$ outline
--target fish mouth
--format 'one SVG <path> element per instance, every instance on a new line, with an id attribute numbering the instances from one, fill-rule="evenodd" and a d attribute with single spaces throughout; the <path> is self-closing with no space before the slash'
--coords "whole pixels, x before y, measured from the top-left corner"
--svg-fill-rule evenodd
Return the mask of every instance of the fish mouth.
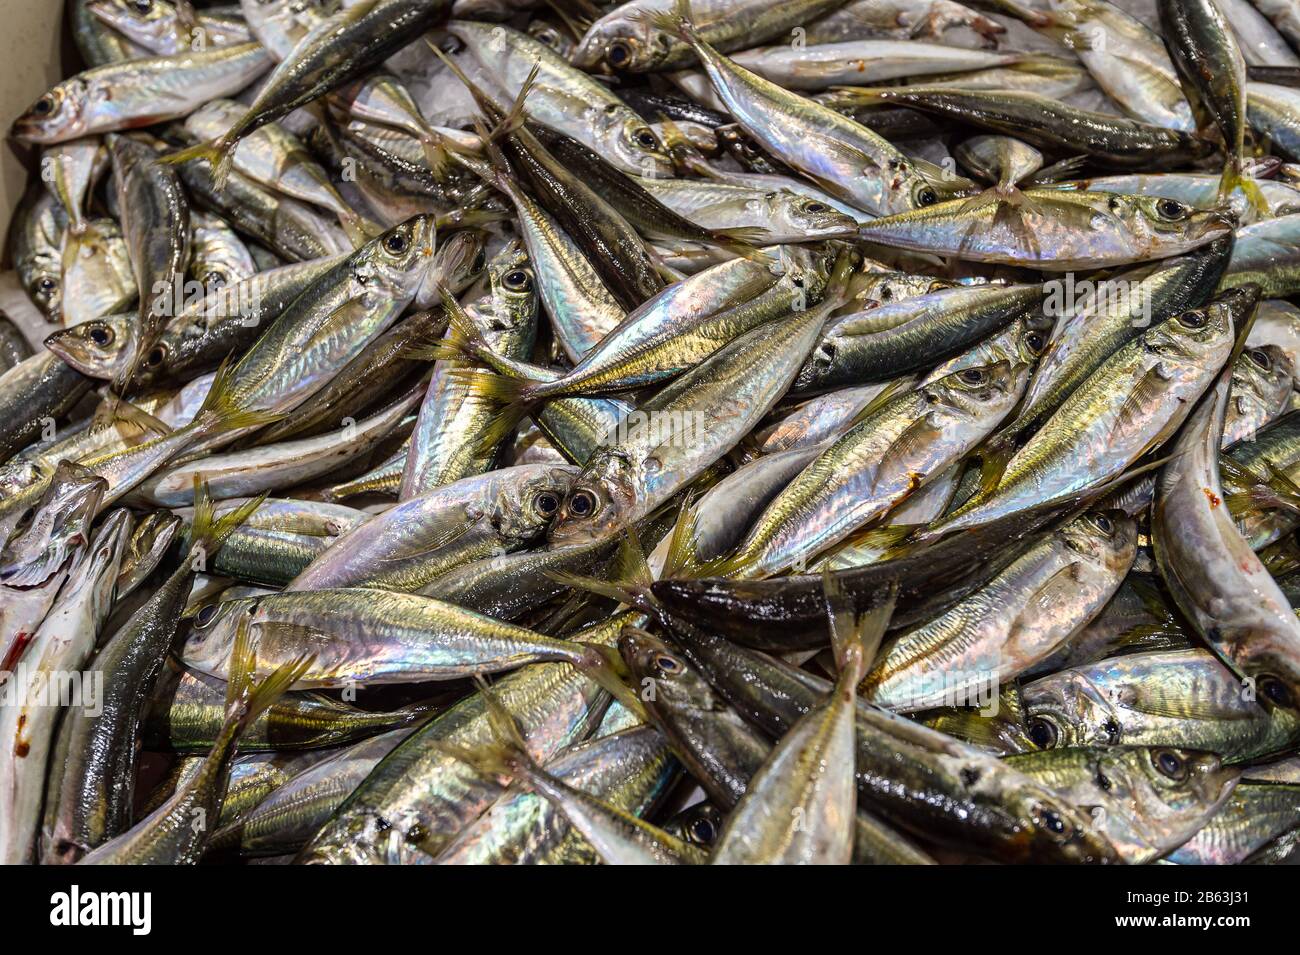
<path id="1" fill-rule="evenodd" d="M 1238 220 L 1236 215 L 1230 208 L 1217 208 L 1207 212 L 1194 233 L 1195 239 L 1216 238 L 1225 233 L 1235 230 L 1238 226 Z"/>
<path id="2" fill-rule="evenodd" d="M 20 118 L 11 125 L 10 132 L 10 137 L 16 141 L 26 144 L 37 144 L 41 137 L 39 124 L 31 120 Z"/>

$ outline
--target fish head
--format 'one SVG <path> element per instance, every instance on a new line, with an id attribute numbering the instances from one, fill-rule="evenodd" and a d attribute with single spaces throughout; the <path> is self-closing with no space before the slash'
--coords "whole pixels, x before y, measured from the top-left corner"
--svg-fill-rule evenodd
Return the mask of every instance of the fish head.
<path id="1" fill-rule="evenodd" d="M 707 851 L 713 847 L 721 833 L 725 822 L 722 812 L 718 807 L 707 801 L 702 801 L 682 811 L 664 824 L 664 829 L 685 842 Z"/>
<path id="2" fill-rule="evenodd" d="M 85 5 L 87 11 L 119 33 L 146 49 L 152 49 L 170 33 L 175 30 L 177 25 L 175 14 L 164 5 L 153 0 L 89 0 Z"/>
<path id="3" fill-rule="evenodd" d="M 574 482 L 550 530 L 549 539 L 553 545 L 579 544 L 612 537 L 630 524 L 628 516 L 635 513 L 637 482 L 630 462 L 624 456 L 611 449 L 599 455 L 599 460 Z"/>
<path id="4" fill-rule="evenodd" d="M 98 379 L 112 379 L 127 358 L 131 341 L 130 324 L 135 317 L 123 314 L 95 319 L 54 332 L 45 339 L 45 346 L 66 363 L 84 375 Z"/>
<path id="5" fill-rule="evenodd" d="M 1169 747 L 1105 747 L 1097 749 L 1094 782 L 1101 798 L 1098 816 L 1126 860 L 1145 861 L 1153 852 L 1158 855 L 1183 842 L 1198 830 L 1230 795 L 1241 773 L 1238 769 L 1223 766 L 1218 755 Z"/>
<path id="6" fill-rule="evenodd" d="M 1188 310 L 1155 325 L 1144 333 L 1144 344 L 1148 350 L 1179 364 L 1197 367 L 1220 367 L 1230 352 L 1235 336 L 1235 313 L 1232 304 L 1222 299 L 1218 299 L 1203 307 Z"/>
<path id="7" fill-rule="evenodd" d="M 1236 220 L 1229 210 L 1200 208 L 1166 197 L 1139 195 L 1111 195 L 1107 201 L 1109 211 L 1123 222 L 1134 238 L 1135 247 L 1145 249 L 1149 255 L 1171 255 L 1186 251 L 1232 233 L 1236 226 Z"/>
<path id="8" fill-rule="evenodd" d="M 940 187 L 939 176 L 932 179 L 922 174 L 911 160 L 901 156 L 892 159 L 882 168 L 874 165 L 863 171 L 864 175 L 883 184 L 882 215 L 901 214 L 937 204 L 948 198 Z"/>
<path id="9" fill-rule="evenodd" d="M 1012 341 L 1012 353 L 1006 357 L 1011 360 L 1033 367 L 1045 352 L 1050 340 L 1054 322 L 1052 318 L 1042 314 L 1032 314 L 1016 321 L 1013 328 Z"/>
<path id="10" fill-rule="evenodd" d="M 1137 528 L 1135 519 L 1122 510 L 1097 508 L 1089 511 L 1065 526 L 1061 531 L 1065 546 L 1107 577 L 1120 578 L 1131 566 L 1136 554 Z"/>
<path id="11" fill-rule="evenodd" d="M 501 491 L 493 508 L 493 523 L 501 537 L 520 543 L 533 540 L 543 535 L 559 512 L 579 472 L 577 468 L 555 466 L 518 484 L 508 485 Z"/>
<path id="12" fill-rule="evenodd" d="M 488 282 L 493 311 L 503 321 L 511 321 L 511 328 L 518 321 L 527 322 L 532 320 L 537 306 L 537 282 L 530 258 L 525 248 L 519 242 L 512 242 L 491 258 L 487 266 Z"/>
<path id="13" fill-rule="evenodd" d="M 63 568 L 72 556 L 87 545 L 91 525 L 100 508 L 107 486 L 107 481 L 85 468 L 70 462 L 63 462 L 57 468 L 49 486 L 40 500 L 17 520 L 0 555 L 0 583 L 12 587 L 32 587 L 42 585 Z"/>
<path id="14" fill-rule="evenodd" d="M 1237 403 L 1254 404 L 1274 412 L 1283 407 L 1292 390 L 1294 369 L 1291 361 L 1285 350 L 1273 343 L 1261 346 L 1245 348 L 1234 365 L 1232 391 L 1232 400 Z"/>
<path id="15" fill-rule="evenodd" d="M 602 68 L 617 72 L 643 72 L 652 70 L 667 57 L 673 46 L 670 37 L 646 19 L 632 16 L 606 17 L 589 29 L 572 53 L 571 62 L 577 68 L 589 71 Z"/>
<path id="16" fill-rule="evenodd" d="M 655 636 L 637 628 L 625 627 L 617 645 L 638 686 L 653 686 L 655 692 L 645 701 L 648 709 L 667 715 L 663 722 L 678 722 L 717 713 L 724 705 L 708 682 L 680 653 Z"/>
<path id="17" fill-rule="evenodd" d="M 417 307 L 426 308 L 434 304 L 423 300 L 431 288 L 435 293 L 438 286 L 444 287 L 453 294 L 459 294 L 482 274 L 487 264 L 486 246 L 487 234 L 478 229 L 461 229 L 444 238 L 437 250 L 431 278 L 423 287 L 416 301 Z"/>
<path id="18" fill-rule="evenodd" d="M 20 270 L 25 290 L 35 306 L 49 319 L 58 320 L 62 312 L 63 286 L 61 266 L 56 262 L 41 257 L 33 261 L 28 269 Z"/>
<path id="19" fill-rule="evenodd" d="M 816 198 L 781 189 L 765 194 L 763 198 L 764 209 L 769 221 L 794 235 L 821 238 L 849 237 L 856 234 L 858 225 L 855 219 L 824 201 Z"/>
<path id="20" fill-rule="evenodd" d="M 423 296 L 431 300 L 438 295 L 431 279 L 435 273 L 436 257 L 436 228 L 434 215 L 420 214 L 405 220 L 369 242 L 355 256 L 354 279 L 361 286 L 377 286 L 391 291 L 394 297 L 412 300 Z"/>
<path id="21" fill-rule="evenodd" d="M 1005 807 L 1014 823 L 1013 839 L 1022 845 L 1030 858 L 1043 861 L 1079 863 L 1109 863 L 1118 861 L 1117 850 L 1107 833 L 1096 825 L 1092 815 L 1060 794 L 1030 778 L 1024 777 L 1005 796 Z"/>
<path id="22" fill-rule="evenodd" d="M 1041 750 L 1092 745 L 1116 745 L 1122 737 L 1123 727 L 1116 709 L 1103 690 L 1080 671 L 1066 671 L 1041 678 L 1023 689 L 1025 735 L 1034 746 Z"/>
<path id="23" fill-rule="evenodd" d="M 620 104 L 610 104 L 596 121 L 598 128 L 595 133 L 602 144 L 601 152 L 604 158 L 625 172 L 651 178 L 658 176 L 669 177 L 675 175 L 675 167 L 669 154 L 651 127 L 637 115 Z"/>
<path id="24" fill-rule="evenodd" d="M 209 602 L 201 605 L 193 617 L 192 628 L 181 651 L 181 659 L 186 665 L 200 672 L 225 678 L 230 656 L 241 621 L 253 618 L 260 604 L 259 597 L 241 597 L 235 599 Z"/>
<path id="25" fill-rule="evenodd" d="M 89 93 L 86 83 L 80 78 L 74 77 L 53 87 L 33 103 L 31 107 L 14 122 L 11 132 L 12 136 L 19 141 L 31 143 L 53 143 L 75 138 L 86 133 L 86 109 Z"/>
<path id="26" fill-rule="evenodd" d="M 971 422 L 979 425 L 982 431 L 989 431 L 1007 414 L 1018 401 L 1028 381 L 1029 369 L 1028 364 L 1000 361 L 989 364 L 962 368 L 924 386 L 921 390 L 923 398 L 931 408 L 931 414 L 938 412 L 945 417 Z"/>
<path id="27" fill-rule="evenodd" d="M 73 571 L 60 593 L 61 597 L 81 593 L 89 593 L 92 605 L 96 608 L 95 619 L 100 619 L 100 614 L 106 612 L 117 583 L 119 567 L 132 521 L 131 512 L 125 508 L 118 508 L 109 513 L 99 525 L 87 549 L 85 557 Z"/>

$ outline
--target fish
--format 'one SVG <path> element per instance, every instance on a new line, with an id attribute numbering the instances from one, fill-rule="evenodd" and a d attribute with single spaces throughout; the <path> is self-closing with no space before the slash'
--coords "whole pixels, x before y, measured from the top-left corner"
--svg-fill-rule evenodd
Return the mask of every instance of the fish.
<path id="1" fill-rule="evenodd" d="M 1231 392 L 1231 374 L 1221 376 L 1214 387 L 1198 405 L 1174 449 L 1178 456 L 1160 476 L 1152 516 L 1152 537 L 1158 569 L 1180 609 L 1209 646 L 1239 678 L 1253 681 L 1255 697 L 1264 705 L 1294 710 L 1300 683 L 1296 682 L 1300 626 L 1287 600 L 1240 533 L 1223 504 L 1218 452 L 1223 422 Z M 1186 557 L 1194 549 L 1197 556 L 1193 562 Z"/>
<path id="2" fill-rule="evenodd" d="M 211 99 L 236 94 L 272 66 L 272 60 L 259 43 L 250 42 L 196 51 L 187 49 L 174 55 L 148 56 L 95 66 L 53 86 L 13 123 L 10 134 L 20 141 L 45 145 L 67 142 L 90 135 L 134 129 L 185 116 Z"/>
<path id="3" fill-rule="evenodd" d="M 1022 191 L 1020 207 L 1012 209 L 997 201 L 973 207 L 960 198 L 915 211 L 877 219 L 858 228 L 860 239 L 883 245 L 936 252 L 971 261 L 1007 264 L 1052 271 L 1069 271 L 1122 265 L 1181 254 L 1230 234 L 1236 221 L 1215 209 L 1198 209 L 1173 199 L 1113 194 L 1071 193 L 1048 189 Z"/>
<path id="4" fill-rule="evenodd" d="M 1288 749 L 1298 732 L 1294 712 L 1266 708 L 1244 691 L 1237 677 L 1205 649 L 1141 651 L 1053 673 L 1023 685 L 1024 718 L 1031 738 L 1055 747 L 1102 746 L 1167 746 L 1219 754 L 1225 763 L 1236 764 L 1267 757 Z"/>
<path id="5" fill-rule="evenodd" d="M 1093 511 L 1065 525 L 1061 530 L 1026 550 L 992 581 L 932 621 L 890 637 L 861 685 L 864 697 L 895 712 L 910 712 L 942 706 L 971 705 L 980 700 L 980 693 L 1013 680 L 1069 640 L 1101 611 L 1130 569 L 1136 554 L 1136 525 L 1130 518 L 1117 512 Z M 1002 609 L 997 613 L 987 612 L 992 605 Z"/>
<path id="6" fill-rule="evenodd" d="M 0 732 L 5 740 L 0 768 L 0 815 L 6 821 L 0 843 L 0 856 L 9 864 L 27 864 L 34 860 L 46 774 L 51 765 L 56 732 L 66 691 L 67 708 L 93 710 L 98 706 L 95 688 L 84 683 L 70 690 L 56 690 L 52 701 L 48 694 L 64 674 L 85 671 L 100 629 L 109 613 L 130 519 L 129 513 L 119 508 L 105 519 L 70 572 L 62 589 L 24 650 L 6 684 L 6 704 L 0 712 Z"/>
<path id="7" fill-rule="evenodd" d="M 167 160 L 174 164 L 200 158 L 209 162 L 213 184 L 220 186 L 229 175 L 236 145 L 248 135 L 352 79 L 402 47 L 446 15 L 449 4 L 419 0 L 363 0 L 328 17 L 313 27 L 271 72 L 253 102 L 227 130 L 214 138 L 169 154 Z M 256 44 L 264 59 L 263 68 L 269 66 L 272 58 Z M 204 98 L 209 100 L 225 94 L 215 92 Z"/>
<path id="8" fill-rule="evenodd" d="M 1187 93 L 1200 111 L 1212 118 L 1222 136 L 1226 160 L 1219 192 L 1221 200 L 1239 185 L 1258 203 L 1253 183 L 1244 178 L 1245 150 L 1244 142 L 1247 120 L 1245 60 L 1233 29 L 1214 0 L 1192 0 L 1184 3 L 1160 0 L 1158 8 L 1164 40 Z"/>
<path id="9" fill-rule="evenodd" d="M 1073 106 L 1031 90 L 968 90 L 938 86 L 911 86 L 895 88 L 856 89 L 845 95 L 857 106 L 899 105 L 997 133 L 1013 136 L 1039 148 L 1068 155 L 1087 155 L 1097 163 L 1114 169 L 1139 168 L 1146 170 L 1170 168 L 1210 155 L 1214 150 L 1213 144 L 1194 133 Z"/>

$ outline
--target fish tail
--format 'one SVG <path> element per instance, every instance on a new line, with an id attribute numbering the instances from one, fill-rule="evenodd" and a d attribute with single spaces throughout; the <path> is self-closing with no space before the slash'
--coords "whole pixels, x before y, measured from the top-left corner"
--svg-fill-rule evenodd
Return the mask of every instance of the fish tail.
<path id="1" fill-rule="evenodd" d="M 573 574 L 565 572 L 554 572 L 547 574 L 550 578 L 571 588 L 603 596 L 624 604 L 644 610 L 655 610 L 655 602 L 650 593 L 650 587 L 654 580 L 635 529 L 629 527 L 621 540 L 614 557 L 603 577 Z"/>
<path id="2" fill-rule="evenodd" d="M 834 86 L 827 92 L 851 94 L 852 98 L 852 104 L 854 108 L 881 105 L 892 101 L 891 90 L 884 88 L 867 88 Z"/>
<path id="3" fill-rule="evenodd" d="M 493 449 L 512 434 L 533 403 L 530 388 L 539 387 L 545 383 L 526 378 L 512 378 L 479 368 L 460 368 L 451 370 L 452 377 L 468 385 L 471 396 L 491 404 L 499 406 L 499 410 L 488 420 L 480 437 L 480 451 L 484 452 Z"/>
<path id="4" fill-rule="evenodd" d="M 512 133 L 524 125 L 526 117 L 525 106 L 528 95 L 536 83 L 540 68 L 540 60 L 532 66 L 509 109 L 500 120 L 492 131 L 489 138 L 494 141 Z"/>
<path id="5" fill-rule="evenodd" d="M 700 564 L 696 546 L 699 513 L 694 501 L 683 501 L 680 507 L 670 534 L 668 552 L 663 571 L 664 578 L 682 579 L 691 577 Z"/>
<path id="6" fill-rule="evenodd" d="M 634 18 L 643 20 L 651 26 L 673 35 L 682 41 L 693 46 L 703 42 L 695 26 L 689 0 L 674 0 L 673 7 L 667 11 L 647 11 L 638 15 L 634 13 Z"/>
<path id="7" fill-rule="evenodd" d="M 227 360 L 219 368 L 203 404 L 193 420 L 187 427 L 197 435 L 208 437 L 273 423 L 285 417 L 282 413 L 245 409 L 235 404 L 233 397 L 229 392 L 233 373 L 233 365 Z"/>
<path id="8" fill-rule="evenodd" d="M 234 155 L 234 143 L 228 137 L 228 133 L 208 142 L 200 142 L 171 152 L 159 157 L 158 161 L 169 164 L 178 165 L 193 161 L 205 162 L 210 166 L 212 183 L 218 190 L 224 187 L 232 167 Z"/>
<path id="9" fill-rule="evenodd" d="M 481 676 L 476 676 L 480 697 L 483 701 L 492 739 L 485 744 L 471 748 L 444 741 L 437 742 L 436 748 L 466 764 L 485 776 L 496 776 L 527 781 L 533 774 L 542 772 L 529 751 L 516 720 Z"/>
<path id="10" fill-rule="evenodd" d="M 1239 187 L 1256 212 L 1264 216 L 1269 216 L 1269 206 L 1262 192 L 1252 176 L 1246 174 L 1242 157 L 1235 155 L 1229 157 L 1222 172 L 1217 195 L 1217 202 L 1220 207 L 1226 208 L 1230 207 L 1230 197 Z"/>
<path id="11" fill-rule="evenodd" d="M 202 553 L 210 557 L 221 548 L 233 532 L 255 512 L 267 498 L 266 492 L 250 500 L 221 516 L 217 517 L 207 481 L 197 473 L 194 478 L 194 514 L 191 532 L 190 554 Z"/>
<path id="12" fill-rule="evenodd" d="M 839 575 L 831 572 L 823 572 L 823 587 L 833 652 L 838 669 L 852 687 L 858 684 L 875 658 L 894 610 L 898 592 L 898 581 L 891 581 L 882 597 L 866 610 L 860 612 L 844 588 Z"/>
<path id="13" fill-rule="evenodd" d="M 581 672 L 607 692 L 618 702 L 642 718 L 646 718 L 645 710 L 638 695 L 626 682 L 627 665 L 617 647 L 598 645 L 585 645 L 580 659 L 574 664 Z"/>
<path id="14" fill-rule="evenodd" d="M 448 327 L 442 342 L 460 353 L 460 357 L 478 358 L 491 351 L 490 346 L 459 302 L 445 286 L 439 285 L 438 292 L 448 319 Z"/>
<path id="15" fill-rule="evenodd" d="M 865 548 L 873 550 L 888 551 L 896 547 L 919 529 L 923 525 L 911 524 L 890 524 L 871 528 L 861 531 L 846 539 L 842 547 L 836 550 L 843 550 L 853 548 Z"/>
<path id="16" fill-rule="evenodd" d="M 430 129 L 427 134 L 420 139 L 426 162 L 435 180 L 442 182 L 446 181 L 451 161 L 448 148 L 443 136 Z"/>

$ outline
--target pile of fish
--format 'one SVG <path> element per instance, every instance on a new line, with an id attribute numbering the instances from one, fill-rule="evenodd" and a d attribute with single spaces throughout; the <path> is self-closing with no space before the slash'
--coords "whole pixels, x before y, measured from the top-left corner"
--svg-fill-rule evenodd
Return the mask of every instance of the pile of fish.
<path id="1" fill-rule="evenodd" d="M 20 294 L 0 329 L 0 863 L 892 863 L 1276 864 L 1300 857 L 1300 309 L 1300 99 L 1300 0 L 637 0 L 606 7 L 593 0 L 68 0 L 66 20 L 86 68 L 46 91 L 10 129 L 35 172 L 8 232 Z"/>

